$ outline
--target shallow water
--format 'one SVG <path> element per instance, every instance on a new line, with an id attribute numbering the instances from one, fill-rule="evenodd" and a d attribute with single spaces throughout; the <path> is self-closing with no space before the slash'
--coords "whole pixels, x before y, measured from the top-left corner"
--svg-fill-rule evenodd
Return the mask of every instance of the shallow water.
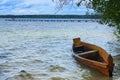
<path id="1" fill-rule="evenodd" d="M 111 80 L 119 80 L 120 78 L 120 52 L 119 54 L 120 48 L 120 43 L 117 39 L 113 33 L 114 29 L 106 26 L 107 25 L 101 25 L 95 22 L 37 22 L 23 22 L 7 21 L 1 20 L 0 23 L 0 80 L 52 80 Z M 92 43 L 100 46 L 106 50 L 108 52 L 114 57 L 115 64 L 115 68 L 113 74 L 113 78 L 109 78 L 94 70 L 88 68 L 83 65 L 79 65 L 74 59 L 72 56 L 72 39 L 76 37 L 81 37 L 81 40 L 84 41 Z M 25 76 L 21 74 L 21 70 L 23 71 L 24 69 L 25 73 Z"/>

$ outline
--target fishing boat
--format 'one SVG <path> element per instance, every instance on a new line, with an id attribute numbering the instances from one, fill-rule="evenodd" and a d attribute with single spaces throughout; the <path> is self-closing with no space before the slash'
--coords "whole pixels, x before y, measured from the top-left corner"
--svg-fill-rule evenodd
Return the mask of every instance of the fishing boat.
<path id="1" fill-rule="evenodd" d="M 100 72 L 107 76 L 112 77 L 113 67 L 114 69 L 114 64 L 112 56 L 105 51 L 105 50 L 100 47 L 93 44 L 87 43 L 80 40 L 80 38 L 74 38 L 73 41 L 73 55 L 74 57 L 78 62 L 83 64 Z"/>

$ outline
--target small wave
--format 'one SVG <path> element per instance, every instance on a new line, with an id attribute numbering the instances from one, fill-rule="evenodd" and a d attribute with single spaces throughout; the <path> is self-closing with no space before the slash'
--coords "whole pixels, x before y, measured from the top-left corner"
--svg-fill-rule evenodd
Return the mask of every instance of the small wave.
<path id="1" fill-rule="evenodd" d="M 65 68 L 58 65 L 50 65 L 50 71 L 53 72 L 64 72 L 66 69 Z"/>
<path id="2" fill-rule="evenodd" d="M 70 80 L 70 79 L 59 77 L 52 77 L 51 80 Z"/>
<path id="3" fill-rule="evenodd" d="M 13 53 L 9 52 L 3 52 L 5 53 L 0 53 L 0 59 L 3 59 L 8 57 Z"/>
<path id="4" fill-rule="evenodd" d="M 33 78 L 33 76 L 29 73 L 24 70 L 21 70 L 19 73 L 19 75 L 16 75 L 12 77 L 7 78 L 6 80 L 35 80 L 37 79 Z"/>

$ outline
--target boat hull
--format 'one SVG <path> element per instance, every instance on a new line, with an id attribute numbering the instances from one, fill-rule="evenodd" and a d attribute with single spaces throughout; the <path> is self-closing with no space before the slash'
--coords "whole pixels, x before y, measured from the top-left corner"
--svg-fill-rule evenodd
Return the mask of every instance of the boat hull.
<path id="1" fill-rule="evenodd" d="M 73 42 L 73 53 L 74 51 L 73 55 L 74 57 L 78 62 L 83 64 L 89 67 L 97 70 L 107 76 L 112 76 L 113 68 L 114 68 L 114 64 L 112 56 L 108 54 L 105 50 L 100 47 L 89 43 L 83 42 L 80 41 L 78 46 L 78 43 L 77 46 L 74 44 L 76 42 Z M 90 51 L 91 50 L 95 50 L 99 51 L 95 53 L 86 53 L 86 51 Z M 80 50 L 83 49 L 85 49 L 81 51 L 83 51 L 83 54 L 79 53 L 78 55 L 77 51 Z M 77 47 L 80 45 L 84 46 L 80 49 Z M 93 58 L 97 57 L 95 58 L 101 59 L 99 60 L 95 59 L 91 59 L 91 56 Z M 90 58 L 88 58 L 89 56 Z"/>
<path id="2" fill-rule="evenodd" d="M 90 60 L 82 58 L 83 57 L 79 57 L 73 54 L 74 58 L 81 64 L 81 63 L 89 67 L 97 70 L 107 76 L 112 76 L 113 68 L 114 67 L 109 68 L 111 67 L 108 67 L 108 65 L 104 63 L 102 63 L 95 61 Z"/>

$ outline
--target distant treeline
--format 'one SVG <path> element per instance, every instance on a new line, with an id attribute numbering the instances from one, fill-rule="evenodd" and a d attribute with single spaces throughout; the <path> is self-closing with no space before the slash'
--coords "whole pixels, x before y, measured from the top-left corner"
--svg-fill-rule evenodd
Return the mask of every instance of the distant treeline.
<path id="1" fill-rule="evenodd" d="M 78 19 L 76 18 L 80 19 L 78 18 L 83 19 L 100 19 L 101 17 L 101 15 L 0 15 L 0 18 L 75 18 Z"/>

